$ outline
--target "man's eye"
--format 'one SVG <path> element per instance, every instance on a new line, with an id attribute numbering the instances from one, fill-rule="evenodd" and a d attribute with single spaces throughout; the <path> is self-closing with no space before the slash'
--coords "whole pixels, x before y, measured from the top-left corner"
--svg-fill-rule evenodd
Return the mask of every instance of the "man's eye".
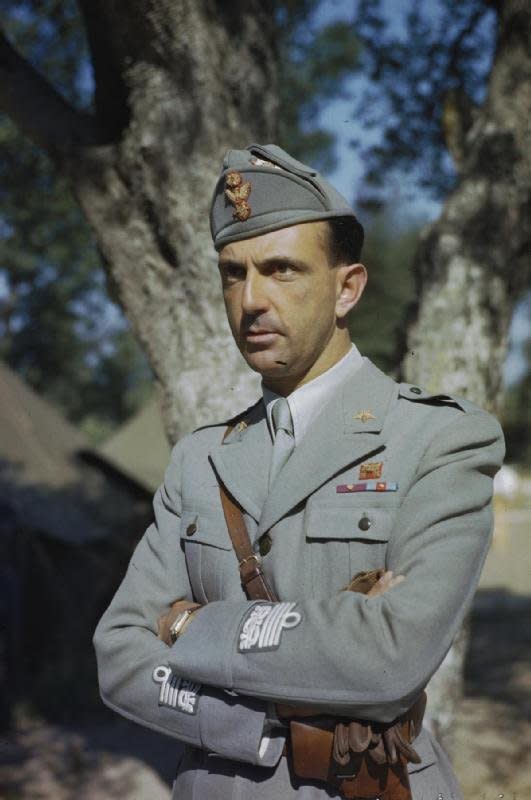
<path id="1" fill-rule="evenodd" d="M 291 265 L 287 264 L 282 264 L 282 263 L 275 266 L 275 272 L 279 275 L 283 277 L 290 277 L 295 273 L 295 269 Z"/>
<path id="2" fill-rule="evenodd" d="M 237 267 L 228 267 L 222 271 L 222 278 L 225 283 L 233 283 L 239 280 L 244 279 L 245 275 L 245 271 Z"/>

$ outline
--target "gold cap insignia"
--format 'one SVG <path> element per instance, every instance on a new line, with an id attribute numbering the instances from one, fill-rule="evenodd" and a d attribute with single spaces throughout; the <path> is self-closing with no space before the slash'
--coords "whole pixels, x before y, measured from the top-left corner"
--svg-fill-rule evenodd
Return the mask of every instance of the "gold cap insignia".
<path id="1" fill-rule="evenodd" d="M 225 182 L 225 196 L 234 207 L 233 217 L 241 221 L 246 221 L 251 214 L 251 208 L 247 201 L 252 189 L 251 183 L 248 181 L 244 182 L 240 173 L 236 171 L 232 171 L 226 175 Z"/>
<path id="2" fill-rule="evenodd" d="M 373 414 L 371 410 L 362 410 L 353 416 L 353 419 L 358 420 L 358 419 L 363 423 L 364 423 L 370 420 L 374 420 L 377 418 Z"/>

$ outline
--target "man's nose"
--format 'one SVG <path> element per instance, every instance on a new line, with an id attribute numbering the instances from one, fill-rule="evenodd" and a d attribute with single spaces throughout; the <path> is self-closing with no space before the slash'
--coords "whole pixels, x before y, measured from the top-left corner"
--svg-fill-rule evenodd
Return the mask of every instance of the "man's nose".
<path id="1" fill-rule="evenodd" d="M 267 289 L 265 278 L 258 273 L 252 271 L 248 271 L 245 281 L 242 298 L 242 309 L 246 315 L 255 315 L 268 309 Z"/>

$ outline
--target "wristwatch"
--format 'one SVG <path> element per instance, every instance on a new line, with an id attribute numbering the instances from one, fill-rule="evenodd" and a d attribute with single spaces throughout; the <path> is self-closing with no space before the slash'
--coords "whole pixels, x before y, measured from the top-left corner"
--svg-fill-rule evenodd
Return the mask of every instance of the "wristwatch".
<path id="1" fill-rule="evenodd" d="M 169 636 L 172 645 L 183 632 L 192 614 L 201 607 L 198 603 L 196 606 L 186 609 L 178 614 L 176 618 L 169 628 Z"/>

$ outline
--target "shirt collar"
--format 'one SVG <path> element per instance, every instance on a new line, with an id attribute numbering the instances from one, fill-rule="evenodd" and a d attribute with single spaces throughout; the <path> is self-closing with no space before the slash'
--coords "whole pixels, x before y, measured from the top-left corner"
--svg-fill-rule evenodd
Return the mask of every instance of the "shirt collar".
<path id="1" fill-rule="evenodd" d="M 292 415 L 294 431 L 295 446 L 297 446 L 316 418 L 321 411 L 324 405 L 338 388 L 341 383 L 362 365 L 364 360 L 356 346 L 352 342 L 350 351 L 327 370 L 312 380 L 297 389 L 286 397 Z M 274 431 L 271 418 L 272 409 L 275 401 L 281 396 L 265 386 L 262 381 L 263 400 L 266 410 L 269 429 L 272 437 L 274 438 Z"/>

